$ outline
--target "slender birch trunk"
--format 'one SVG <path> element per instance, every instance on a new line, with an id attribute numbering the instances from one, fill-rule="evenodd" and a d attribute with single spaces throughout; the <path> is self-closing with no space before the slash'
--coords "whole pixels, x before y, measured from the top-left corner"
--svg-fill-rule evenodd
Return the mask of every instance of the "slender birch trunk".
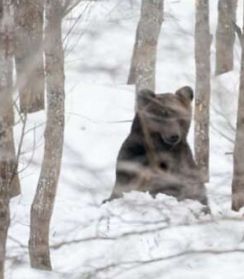
<path id="1" fill-rule="evenodd" d="M 46 17 L 45 42 L 46 77 L 47 87 L 47 120 L 45 134 L 45 146 L 43 163 L 37 189 L 31 209 L 31 221 L 29 247 L 31 266 L 35 268 L 48 270 L 52 269 L 51 264 L 49 246 L 49 227 L 54 205 L 55 196 L 60 172 L 63 145 L 64 129 L 64 56 L 62 42 L 62 22 L 63 10 L 59 0 L 47 0 L 45 9 Z"/>
<path id="2" fill-rule="evenodd" d="M 35 112 L 44 109 L 44 78 L 43 55 L 43 22 L 44 0 L 23 0 L 21 1 L 15 1 L 15 58 L 18 86 L 20 97 L 20 108 L 21 112 L 28 113 Z"/>
<path id="3" fill-rule="evenodd" d="M 244 144 L 243 146 L 244 140 L 244 14 L 243 16 L 243 31 L 239 30 L 239 36 L 241 44 L 241 67 L 240 74 L 239 97 L 238 106 L 237 119 L 237 123 L 235 143 L 234 150 L 233 175 L 232 184 L 232 209 L 237 211 L 244 206 Z M 243 7 L 244 9 L 244 2 Z"/>
<path id="4" fill-rule="evenodd" d="M 204 181 L 208 182 L 209 178 L 209 108 L 211 87 L 210 86 L 210 76 L 211 72 L 210 67 L 210 52 L 211 38 L 209 30 L 209 0 L 196 0 L 196 11 L 195 34 L 195 52 L 196 74 L 195 104 L 195 154 L 196 160 L 201 170 Z"/>
<path id="5" fill-rule="evenodd" d="M 13 160 L 15 156 L 13 141 L 13 124 L 14 120 L 12 108 L 12 80 L 13 54 L 12 50 L 13 28 L 13 8 L 10 0 L 2 0 L 0 3 L 0 279 L 4 279 L 4 268 L 7 234 L 10 222 L 9 205 L 9 201 L 14 189 L 17 193 L 19 190 L 19 184 L 11 184 L 13 176 Z M 16 186 L 15 190 L 11 185 Z"/>
<path id="6" fill-rule="evenodd" d="M 0 165 L 0 173 L 1 171 L 0 178 L 0 279 L 4 279 L 4 265 L 5 261 L 6 249 L 7 234 L 10 222 L 9 203 L 9 188 L 7 182 L 6 184 L 7 176 L 8 162 L 2 160 L 5 160 L 1 158 Z M 4 147 L 4 143 L 5 139 L 3 138 L 2 137 L 0 144 Z M 2 147 L 1 148 L 2 151 Z"/>
<path id="7" fill-rule="evenodd" d="M 134 42 L 133 52 L 131 60 L 131 63 L 129 73 L 127 84 L 132 85 L 130 84 L 135 84 L 136 78 L 137 58 L 138 54 L 139 42 L 140 41 L 139 36 L 139 23 L 137 26 L 136 33 L 135 44 Z"/>
<path id="8" fill-rule="evenodd" d="M 128 81 L 129 84 L 136 84 L 136 92 L 139 92 L 140 90 L 145 88 L 153 90 L 155 89 L 155 77 L 156 59 L 158 39 L 160 32 L 163 19 L 164 0 L 142 0 L 141 9 L 141 14 L 139 22 L 137 28 L 134 48 L 130 71 Z"/>
<path id="9" fill-rule="evenodd" d="M 10 184 L 10 196 L 12 197 L 16 196 L 20 194 L 20 183 L 18 173 L 18 158 L 16 157 L 16 153 L 14 139 L 14 133 L 13 129 L 14 123 L 13 95 L 13 69 L 14 65 L 13 62 L 14 52 L 13 48 L 14 48 L 13 44 L 14 38 L 14 12 L 13 14 L 14 9 L 12 4 L 10 4 L 7 11 L 9 19 L 7 22 L 7 31 L 6 28 L 6 23 L 5 25 L 5 29 L 7 33 L 5 36 L 5 41 L 9 43 L 5 44 L 5 48 L 7 48 L 7 53 L 5 50 L 5 61 L 6 65 L 2 67 L 6 67 L 6 89 L 2 91 L 5 93 L 3 97 L 2 104 L 3 104 L 2 109 L 2 114 L 5 120 L 8 125 L 9 132 L 8 133 L 8 139 L 7 143 L 6 150 L 8 150 L 8 154 L 7 158 L 9 159 L 9 172 L 12 174 L 9 182 Z"/>
<path id="10" fill-rule="evenodd" d="M 219 0 L 218 5 L 218 22 L 216 34 L 216 59 L 215 74 L 218 75 L 225 73 L 233 69 L 233 52 L 235 37 L 235 32 L 233 22 L 236 22 L 236 16 L 237 0 Z"/>

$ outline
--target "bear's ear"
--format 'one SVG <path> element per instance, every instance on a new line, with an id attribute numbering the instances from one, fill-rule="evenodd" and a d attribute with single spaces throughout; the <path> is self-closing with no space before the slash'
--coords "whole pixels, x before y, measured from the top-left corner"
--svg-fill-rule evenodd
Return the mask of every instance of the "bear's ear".
<path id="1" fill-rule="evenodd" d="M 148 104 L 151 100 L 155 98 L 156 96 L 154 92 L 148 89 L 144 89 L 140 90 L 137 94 L 137 106 L 141 108 Z"/>
<path id="2" fill-rule="evenodd" d="M 188 86 L 185 86 L 181 88 L 176 91 L 175 94 L 182 98 L 184 98 L 186 100 L 192 101 L 194 96 L 192 88 Z"/>

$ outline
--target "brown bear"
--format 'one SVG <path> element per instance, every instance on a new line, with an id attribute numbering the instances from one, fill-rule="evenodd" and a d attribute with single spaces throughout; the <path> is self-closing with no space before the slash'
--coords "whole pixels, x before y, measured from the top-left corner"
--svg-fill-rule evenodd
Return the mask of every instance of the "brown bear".
<path id="1" fill-rule="evenodd" d="M 175 196 L 178 200 L 189 199 L 197 200 L 206 206 L 208 204 L 205 187 L 201 179 L 198 169 L 187 141 L 187 137 L 192 117 L 192 111 L 191 104 L 193 97 L 193 91 L 190 87 L 186 86 L 176 91 L 175 94 L 171 93 L 158 94 L 146 89 L 139 92 L 138 97 L 138 109 L 133 121 L 130 133 L 124 142 L 119 152 L 116 168 L 116 180 L 114 188 L 110 197 L 107 201 L 122 197 L 123 193 L 133 190 L 147 192 L 149 192 L 153 197 L 159 193 Z"/>

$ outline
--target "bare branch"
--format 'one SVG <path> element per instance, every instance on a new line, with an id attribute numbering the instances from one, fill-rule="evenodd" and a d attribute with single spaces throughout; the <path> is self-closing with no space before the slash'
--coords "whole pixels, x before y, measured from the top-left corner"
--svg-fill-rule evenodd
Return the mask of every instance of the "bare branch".
<path id="1" fill-rule="evenodd" d="M 84 2 L 84 0 L 75 0 L 71 1 L 73 0 L 69 1 L 71 0 L 66 0 L 63 7 L 63 17 L 67 16 L 70 12 L 74 9 L 82 2 Z M 89 2 L 97 2 L 97 0 L 89 0 Z M 87 0 L 86 1 L 87 3 Z"/>

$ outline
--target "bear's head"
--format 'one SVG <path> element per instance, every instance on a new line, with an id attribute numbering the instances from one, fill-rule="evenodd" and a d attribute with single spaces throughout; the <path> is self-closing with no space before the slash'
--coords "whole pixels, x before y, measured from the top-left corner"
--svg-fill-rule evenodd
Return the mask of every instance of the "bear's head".
<path id="1" fill-rule="evenodd" d="M 186 86 L 179 89 L 174 93 L 155 94 L 155 93 L 151 91 L 146 89 L 139 92 L 138 97 L 138 114 L 140 118 L 141 125 L 145 126 L 151 136 L 159 137 L 164 143 L 170 146 L 175 146 L 182 142 L 185 142 L 189 129 L 191 121 L 192 113 L 191 103 L 193 99 L 193 91 L 190 86 Z"/>

